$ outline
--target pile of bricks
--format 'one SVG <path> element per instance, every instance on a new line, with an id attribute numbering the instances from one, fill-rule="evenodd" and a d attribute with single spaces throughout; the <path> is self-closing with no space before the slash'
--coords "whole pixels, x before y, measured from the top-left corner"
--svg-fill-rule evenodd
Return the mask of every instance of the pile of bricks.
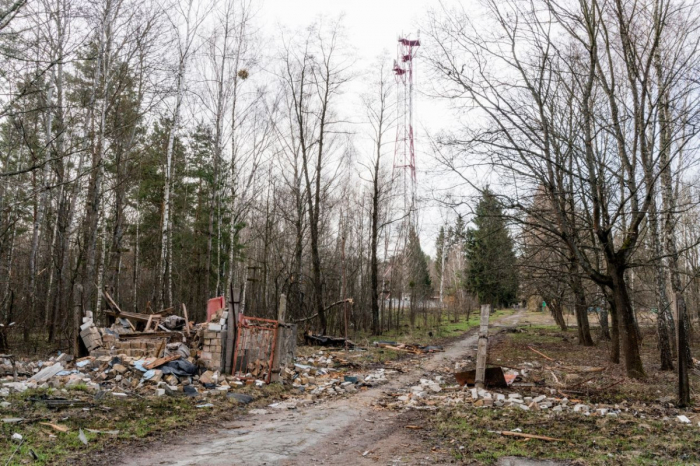
<path id="1" fill-rule="evenodd" d="M 215 371 L 221 370 L 222 366 L 223 342 L 226 332 L 223 330 L 218 331 L 214 330 L 206 329 L 203 332 L 203 345 L 200 358 L 208 369 Z M 218 324 L 217 327 L 222 328 Z"/>
<path id="2" fill-rule="evenodd" d="M 88 351 L 91 352 L 103 347 L 103 343 L 101 335 L 99 331 L 93 322 L 92 312 L 88 311 L 83 319 L 83 323 L 80 328 L 80 335 Z"/>
<path id="3" fill-rule="evenodd" d="M 108 344 L 105 340 L 105 347 L 97 350 L 91 351 L 91 356 L 124 355 L 135 358 L 148 357 L 158 357 L 156 351 L 161 344 L 159 340 L 151 339 L 137 339 L 121 341 L 117 340 L 111 335 L 104 334 L 102 338 L 110 340 Z"/>

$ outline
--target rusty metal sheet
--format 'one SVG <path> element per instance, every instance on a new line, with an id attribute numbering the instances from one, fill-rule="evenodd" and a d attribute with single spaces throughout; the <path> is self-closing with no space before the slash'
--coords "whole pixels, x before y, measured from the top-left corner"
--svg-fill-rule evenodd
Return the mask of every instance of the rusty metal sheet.
<path id="1" fill-rule="evenodd" d="M 511 384 L 516 376 L 512 375 L 505 375 L 501 367 L 490 367 L 485 369 L 485 386 L 505 388 Z M 474 385 L 475 383 L 476 370 L 466 370 L 468 371 L 456 372 L 455 377 L 457 381 L 461 386 L 468 385 Z"/>
<path id="2" fill-rule="evenodd" d="M 232 374 L 240 378 L 253 380 L 262 378 L 266 383 L 270 383 L 276 346 L 278 326 L 278 321 L 274 320 L 251 317 L 240 315 L 237 327 L 237 335 L 233 360 Z"/>

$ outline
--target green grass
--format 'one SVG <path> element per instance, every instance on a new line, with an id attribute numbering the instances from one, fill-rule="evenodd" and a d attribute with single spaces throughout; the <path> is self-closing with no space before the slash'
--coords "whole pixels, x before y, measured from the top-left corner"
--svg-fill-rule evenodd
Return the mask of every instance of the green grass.
<path id="1" fill-rule="evenodd" d="M 380 335 L 374 335 L 364 332 L 352 336 L 353 341 L 368 350 L 353 361 L 364 365 L 369 364 L 376 364 L 394 360 L 404 357 L 407 353 L 386 348 L 377 348 L 372 345 L 376 341 L 394 341 L 399 344 L 439 345 L 451 338 L 458 337 L 479 325 L 479 316 L 477 312 L 472 312 L 469 321 L 465 315 L 459 315 L 457 321 L 453 321 L 453 316 L 444 315 L 439 323 L 434 314 L 429 315 L 427 327 L 422 315 L 417 316 L 415 326 L 411 328 L 408 317 L 402 320 L 398 330 L 394 328 L 390 331 L 385 332 Z M 493 311 L 489 321 L 492 323 L 503 317 L 511 315 L 516 311 L 509 309 Z"/>
<path id="2" fill-rule="evenodd" d="M 439 321 L 434 313 L 428 314 L 427 325 L 422 315 L 417 315 L 414 327 L 412 329 L 407 315 L 401 320 L 398 329 L 394 327 L 380 335 L 372 335 L 368 333 L 359 332 L 354 336 L 355 342 L 371 344 L 375 341 L 384 341 L 389 340 L 404 343 L 427 345 L 446 338 L 458 336 L 479 325 L 479 315 L 478 311 L 473 311 L 468 321 L 465 315 L 459 315 L 455 322 L 454 316 L 445 313 Z M 497 310 L 491 314 L 490 323 L 503 317 L 515 313 L 512 309 Z"/>

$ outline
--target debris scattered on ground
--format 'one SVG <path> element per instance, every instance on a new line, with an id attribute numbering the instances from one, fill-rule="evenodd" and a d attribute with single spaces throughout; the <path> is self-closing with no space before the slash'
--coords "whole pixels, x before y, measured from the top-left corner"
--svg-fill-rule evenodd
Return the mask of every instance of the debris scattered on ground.
<path id="1" fill-rule="evenodd" d="M 565 413 L 574 413 L 579 415 L 610 418 L 631 417 L 639 420 L 648 419 L 656 419 L 665 422 L 674 422 L 700 427 L 700 414 L 691 415 L 679 414 L 680 410 L 661 398 L 658 403 L 635 403 L 625 400 L 615 403 L 586 403 L 558 389 L 535 386 L 530 394 L 524 395 L 517 391 L 471 388 L 457 384 L 448 383 L 447 378 L 439 375 L 422 378 L 414 385 L 388 393 L 386 397 L 377 403 L 379 407 L 397 410 L 422 410 L 433 411 L 439 408 L 460 405 L 468 405 L 478 409 L 517 409 L 556 416 Z"/>
<path id="2" fill-rule="evenodd" d="M 341 337 L 337 337 L 325 335 L 315 335 L 308 331 L 304 336 L 305 343 L 308 345 L 311 345 L 327 347 L 342 347 L 346 346 L 346 339 Z M 347 340 L 347 346 L 354 347 L 356 344 L 349 340 Z"/>
<path id="3" fill-rule="evenodd" d="M 389 349 L 397 351 L 410 353 L 415 354 L 422 354 L 438 352 L 443 352 L 444 348 L 441 346 L 432 345 L 424 346 L 416 344 L 403 344 L 392 341 L 375 341 L 373 346 L 377 347 Z"/>
<path id="4" fill-rule="evenodd" d="M 81 442 L 86 445 L 88 444 L 88 441 L 86 436 L 81 428 L 80 430 L 79 428 L 79 435 L 78 437 Z"/>
<path id="5" fill-rule="evenodd" d="M 282 370 L 283 379 L 290 384 L 301 393 L 312 396 L 335 396 L 348 393 L 355 393 L 361 388 L 381 385 L 387 382 L 387 374 L 396 374 L 396 370 L 380 368 L 365 374 L 357 373 L 347 373 L 341 374 L 337 367 L 345 364 L 344 360 L 326 352 L 320 351 L 310 357 L 302 358 L 297 358 L 297 362 L 291 367 L 287 367 Z"/>

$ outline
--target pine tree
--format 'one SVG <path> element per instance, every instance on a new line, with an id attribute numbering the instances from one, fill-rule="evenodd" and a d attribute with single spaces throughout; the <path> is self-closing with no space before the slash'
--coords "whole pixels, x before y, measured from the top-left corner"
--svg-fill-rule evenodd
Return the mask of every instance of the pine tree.
<path id="1" fill-rule="evenodd" d="M 466 252 L 467 261 L 466 270 L 466 287 L 470 292 L 475 293 L 481 303 L 489 303 L 495 305 L 507 305 L 516 299 L 518 288 L 518 279 L 513 242 L 508 232 L 501 205 L 493 193 L 487 188 L 484 192 L 476 210 L 474 221 L 475 228 L 467 229 Z"/>

